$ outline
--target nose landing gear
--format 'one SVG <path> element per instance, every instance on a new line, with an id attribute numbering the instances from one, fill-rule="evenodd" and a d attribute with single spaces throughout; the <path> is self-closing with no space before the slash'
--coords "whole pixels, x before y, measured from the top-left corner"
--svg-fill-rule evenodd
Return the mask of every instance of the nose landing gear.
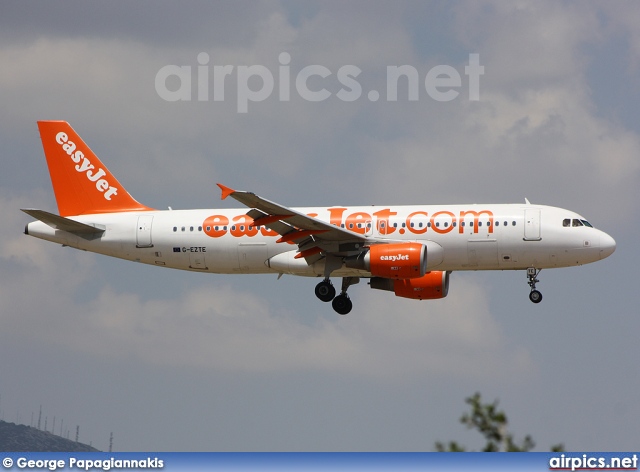
<path id="1" fill-rule="evenodd" d="M 532 302 L 537 304 L 541 302 L 543 297 L 540 291 L 536 290 L 536 283 L 540 281 L 537 278 L 537 277 L 541 271 L 535 268 L 527 268 L 528 285 L 530 286 L 531 290 L 529 297 Z"/>

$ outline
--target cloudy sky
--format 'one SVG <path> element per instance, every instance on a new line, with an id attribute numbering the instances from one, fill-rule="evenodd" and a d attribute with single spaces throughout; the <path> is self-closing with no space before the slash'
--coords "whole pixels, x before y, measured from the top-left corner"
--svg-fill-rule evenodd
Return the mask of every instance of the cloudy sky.
<path id="1" fill-rule="evenodd" d="M 541 451 L 561 441 L 571 450 L 634 450 L 640 436 L 640 357 L 637 288 L 640 177 L 640 5 L 635 2 L 396 2 L 190 1 L 64 2 L 3 1 L 0 5 L 0 217 L 0 418 L 29 424 L 41 405 L 50 430 L 56 416 L 56 433 L 80 425 L 80 439 L 106 451 L 113 431 L 115 450 L 201 451 L 292 450 L 430 451 L 436 441 L 455 440 L 477 449 L 483 442 L 457 421 L 466 408 L 464 399 L 478 391 L 488 400 L 499 399 L 517 439 L 531 433 Z M 209 275 L 163 270 L 65 248 L 21 234 L 30 218 L 18 209 L 28 207 L 57 211 L 36 125 L 38 119 L 67 119 L 138 200 L 159 209 L 232 207 L 233 202 L 220 202 L 216 182 L 255 192 L 289 206 L 521 202 L 525 200 L 574 210 L 617 239 L 617 252 L 605 261 L 583 267 L 542 271 L 539 287 L 545 298 L 539 306 L 531 304 L 524 272 L 454 272 L 448 299 L 430 302 L 404 300 L 361 284 L 350 289 L 355 310 L 343 318 L 313 296 L 315 280 L 294 277 Z M 274 90 L 239 113 L 246 66 L 260 66 L 274 77 Z M 166 101 L 155 80 L 162 69 L 173 65 L 191 73 L 190 100 Z M 459 73 L 458 96 L 448 101 L 435 100 L 423 85 L 430 70 L 439 65 Z M 417 100 L 409 100 L 409 83 L 400 81 L 395 102 L 387 94 L 386 67 L 409 65 L 419 73 Z M 323 66 L 331 75 L 310 77 L 306 83 L 311 91 L 327 90 L 328 99 L 309 102 L 295 85 L 306 66 Z M 357 66 L 361 95 L 341 100 L 340 68 Z M 474 53 L 485 70 L 479 81 L 479 100 L 473 100 L 465 67 Z M 216 67 L 233 66 L 216 101 Z M 174 74 L 161 84 L 167 92 L 185 91 Z M 246 82 L 253 92 L 265 85 L 258 76 Z M 208 81 L 198 82 L 199 73 L 206 69 Z"/>

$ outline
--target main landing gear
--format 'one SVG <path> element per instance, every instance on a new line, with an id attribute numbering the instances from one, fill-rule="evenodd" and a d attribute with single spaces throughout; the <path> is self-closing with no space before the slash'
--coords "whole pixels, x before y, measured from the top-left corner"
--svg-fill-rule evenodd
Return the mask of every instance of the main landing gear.
<path id="1" fill-rule="evenodd" d="M 531 293 L 530 291 L 529 297 L 532 302 L 537 304 L 541 302 L 543 297 L 540 291 L 536 290 L 536 283 L 540 281 L 537 278 L 542 269 L 531 268 L 527 269 L 528 284 L 531 288 Z"/>
<path id="2" fill-rule="evenodd" d="M 315 292 L 316 296 L 323 302 L 328 302 L 334 299 L 336 291 L 330 279 L 326 279 L 316 285 Z"/>
<path id="3" fill-rule="evenodd" d="M 332 306 L 335 311 L 341 315 L 346 315 L 352 310 L 352 303 L 347 293 L 348 287 L 359 282 L 359 277 L 343 277 L 342 282 L 341 293 L 336 297 L 336 291 L 329 278 L 326 278 L 321 282 L 316 285 L 315 292 L 316 295 L 321 301 L 326 302 L 332 301 Z"/>

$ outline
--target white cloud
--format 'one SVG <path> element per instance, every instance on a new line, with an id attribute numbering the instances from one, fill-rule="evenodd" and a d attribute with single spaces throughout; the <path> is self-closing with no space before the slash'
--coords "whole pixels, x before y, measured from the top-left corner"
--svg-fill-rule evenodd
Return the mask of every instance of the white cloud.
<path id="1" fill-rule="evenodd" d="M 600 224 L 620 222 L 634 207 L 640 170 L 640 138 L 622 123 L 604 119 L 596 108 L 588 84 L 584 49 L 601 34 L 593 11 L 578 11 L 569 4 L 530 2 L 512 3 L 473 2 L 458 9 L 459 26 L 480 56 L 485 73 L 480 80 L 480 102 L 470 102 L 461 94 L 454 102 L 421 104 L 417 107 L 404 107 L 402 116 L 387 104 L 388 114 L 381 114 L 382 129 L 393 129 L 400 120 L 405 126 L 396 135 L 373 138 L 367 145 L 372 164 L 366 167 L 368 181 L 386 201 L 415 201 L 415 195 L 425 195 L 427 203 L 499 201 L 516 202 L 528 197 L 535 202 L 567 207 L 586 213 Z M 614 215 L 609 211 L 614 200 L 624 210 Z"/>
<path id="2" fill-rule="evenodd" d="M 640 33 L 637 27 L 640 17 L 640 5 L 634 2 L 618 2 L 610 4 L 598 10 L 603 18 L 603 28 L 606 32 L 608 37 L 623 37 L 628 40 L 629 51 L 626 57 L 630 69 L 637 73 L 640 68 Z M 600 7 L 601 5 L 596 3 Z"/>
<path id="3" fill-rule="evenodd" d="M 457 34 L 470 46 L 474 46 L 481 53 L 488 70 L 493 76 L 493 85 L 502 92 L 516 95 L 525 90 L 545 86 L 552 86 L 555 82 L 569 80 L 586 67 L 586 57 L 580 48 L 586 42 L 595 41 L 599 32 L 596 12 L 591 9 L 586 9 L 574 4 L 524 1 L 515 2 L 483 1 L 479 2 L 469 1 L 458 4 L 456 11 Z"/>

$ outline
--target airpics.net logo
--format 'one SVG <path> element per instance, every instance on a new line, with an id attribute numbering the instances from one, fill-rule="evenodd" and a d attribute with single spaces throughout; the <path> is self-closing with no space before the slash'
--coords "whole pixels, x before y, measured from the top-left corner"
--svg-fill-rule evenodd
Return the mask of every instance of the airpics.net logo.
<path id="1" fill-rule="evenodd" d="M 250 103 L 263 102 L 275 94 L 280 102 L 289 102 L 294 94 L 308 102 L 321 102 L 334 98 L 344 102 L 353 102 L 363 97 L 362 69 L 355 65 L 343 65 L 334 72 L 326 66 L 315 64 L 292 70 L 290 53 L 285 52 L 279 53 L 279 63 L 276 74 L 265 65 L 221 65 L 211 64 L 210 55 L 201 51 L 197 56 L 197 66 L 190 66 L 166 65 L 157 72 L 155 79 L 155 89 L 160 98 L 169 102 L 209 101 L 220 102 L 236 100 L 237 113 L 248 113 Z M 386 65 L 386 93 L 383 98 L 390 102 L 404 100 L 412 102 L 427 98 L 439 102 L 448 102 L 458 98 L 464 88 L 468 88 L 468 101 L 480 101 L 480 76 L 484 75 L 484 66 L 480 65 L 480 54 L 469 54 L 468 64 L 464 66 L 465 81 L 457 69 L 449 65 L 437 65 L 428 70 L 422 79 L 417 68 L 411 65 Z M 366 99 L 373 103 L 379 101 L 383 96 L 376 88 L 366 92 Z M 232 94 L 227 90 L 234 86 L 236 91 Z M 338 88 L 336 92 L 329 91 Z"/>

